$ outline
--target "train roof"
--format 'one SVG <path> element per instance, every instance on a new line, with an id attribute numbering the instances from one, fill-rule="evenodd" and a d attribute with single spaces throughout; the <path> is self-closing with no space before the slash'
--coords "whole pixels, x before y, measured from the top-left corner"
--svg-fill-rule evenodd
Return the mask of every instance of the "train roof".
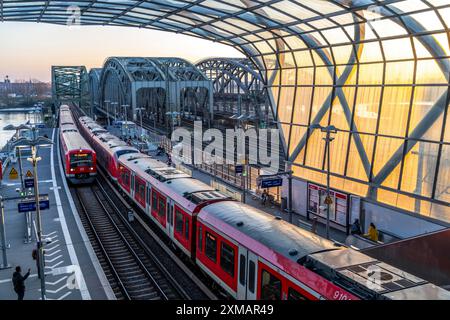
<path id="1" fill-rule="evenodd" d="M 72 150 L 83 149 L 88 149 L 93 150 L 90 146 L 86 141 L 81 135 L 79 132 L 65 132 L 67 133 L 63 133 L 63 138 L 67 147 L 68 151 Z"/>
<path id="2" fill-rule="evenodd" d="M 160 191 L 177 202 L 177 204 L 192 213 L 193 213 L 198 205 L 207 201 L 212 201 L 216 200 L 227 199 L 228 197 L 218 192 L 208 185 L 191 177 L 191 176 L 166 164 L 147 155 L 140 153 L 123 155 L 119 159 L 120 162 L 132 170 L 140 177 L 147 181 Z"/>
<path id="3" fill-rule="evenodd" d="M 242 203 L 233 201 L 224 201 L 211 204 L 203 208 L 199 214 L 199 218 L 203 220 L 228 234 L 234 234 L 236 241 L 241 242 L 257 252 L 265 259 L 279 265 L 278 259 L 274 258 L 273 251 L 295 262 L 304 257 L 310 254 L 326 250 L 335 250 L 339 249 L 332 242 L 300 228 L 258 209 Z M 265 249 L 257 248 L 256 242 L 264 245 Z M 230 233 L 223 230 L 227 226 Z"/>
<path id="4" fill-rule="evenodd" d="M 78 128 L 74 125 L 70 125 L 70 124 L 68 125 L 64 125 L 60 127 L 60 130 L 63 132 L 61 133 L 72 132 L 78 132 Z"/>
<path id="5" fill-rule="evenodd" d="M 113 135 L 108 132 L 107 133 L 101 134 L 97 136 L 99 140 L 102 140 L 100 141 L 105 142 L 113 140 L 120 140 L 119 138 L 114 135 Z"/>
<path id="6" fill-rule="evenodd" d="M 450 299 L 450 292 L 433 285 L 422 279 L 397 268 L 380 261 L 360 252 L 352 249 L 346 249 L 338 251 L 322 252 L 309 255 L 304 265 L 314 269 L 325 277 L 342 286 L 353 293 L 367 299 Z"/>
<path id="7" fill-rule="evenodd" d="M 190 178 L 181 178 L 172 180 L 168 184 L 168 188 L 172 190 L 172 192 L 176 193 L 182 196 L 195 204 L 198 204 L 206 202 L 230 199 L 229 197 L 221 193 L 210 186 L 196 179 Z"/>
<path id="8" fill-rule="evenodd" d="M 108 131 L 106 129 L 102 128 L 95 128 L 91 130 L 91 133 L 95 135 L 99 135 L 101 134 L 108 133 Z"/>
<path id="9" fill-rule="evenodd" d="M 113 149 L 119 147 L 127 146 L 129 145 L 125 142 L 119 139 L 112 139 L 106 142 L 105 142 L 110 149 Z"/>

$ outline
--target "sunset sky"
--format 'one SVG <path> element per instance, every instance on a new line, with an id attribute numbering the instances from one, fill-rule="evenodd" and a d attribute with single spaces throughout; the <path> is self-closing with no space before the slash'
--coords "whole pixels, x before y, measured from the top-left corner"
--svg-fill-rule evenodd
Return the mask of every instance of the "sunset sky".
<path id="1" fill-rule="evenodd" d="M 192 37 L 166 32 L 131 28 L 113 27 L 92 27 L 88 26 L 78 27 L 57 26 L 45 24 L 0 22 L 0 82 L 8 74 L 11 80 L 35 78 L 44 81 L 50 81 L 50 75 L 51 65 L 84 65 L 89 69 L 93 67 L 101 67 L 106 58 L 112 56 L 168 56 L 181 57 L 193 62 L 208 57 L 238 57 L 242 56 L 238 51 L 231 47 Z"/>

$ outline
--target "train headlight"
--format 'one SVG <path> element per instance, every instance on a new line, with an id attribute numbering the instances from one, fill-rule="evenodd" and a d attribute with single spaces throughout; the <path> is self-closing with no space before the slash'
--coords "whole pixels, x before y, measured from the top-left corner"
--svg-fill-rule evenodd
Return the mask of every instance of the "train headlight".
<path id="1" fill-rule="evenodd" d="M 94 167 L 90 167 L 90 170 L 94 170 Z"/>
<path id="2" fill-rule="evenodd" d="M 70 171 L 74 171 L 74 169 L 72 168 L 70 168 Z"/>

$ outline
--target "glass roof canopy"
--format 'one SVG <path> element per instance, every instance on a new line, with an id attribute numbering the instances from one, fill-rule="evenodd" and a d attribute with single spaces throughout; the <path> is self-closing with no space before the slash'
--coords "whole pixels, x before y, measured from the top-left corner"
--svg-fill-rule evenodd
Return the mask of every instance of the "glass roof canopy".
<path id="1" fill-rule="evenodd" d="M 326 125 L 333 124 L 339 129 L 331 148 L 332 160 L 332 187 L 365 197 L 442 221 L 450 222 L 450 117 L 448 112 L 450 67 L 450 0 L 199 0 L 193 1 L 171 0 L 138 1 L 134 0 L 74 1 L 20 1 L 0 0 L 0 21 L 24 21 L 71 25 L 77 24 L 88 25 L 126 26 L 170 31 L 203 38 L 234 46 L 250 58 L 258 68 L 267 86 L 274 114 L 282 131 L 285 151 L 296 175 L 308 180 L 323 184 L 326 180 L 325 148 L 320 131 L 311 129 L 314 124 Z"/>

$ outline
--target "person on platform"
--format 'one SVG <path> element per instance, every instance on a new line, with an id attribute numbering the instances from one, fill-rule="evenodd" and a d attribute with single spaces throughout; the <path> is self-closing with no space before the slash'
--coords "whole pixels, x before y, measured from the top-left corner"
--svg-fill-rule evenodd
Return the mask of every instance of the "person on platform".
<path id="1" fill-rule="evenodd" d="M 268 194 L 267 189 L 264 189 L 264 190 L 261 197 L 262 202 L 262 206 L 263 204 L 265 207 L 268 198 Z"/>
<path id="2" fill-rule="evenodd" d="M 18 300 L 23 300 L 25 292 L 25 281 L 28 277 L 30 274 L 30 269 L 28 269 L 28 272 L 23 276 L 22 277 L 21 271 L 21 267 L 17 266 L 15 270 L 16 270 L 13 274 L 12 281 L 14 286 L 14 290 L 17 294 L 18 296 Z"/>
<path id="3" fill-rule="evenodd" d="M 355 219 L 354 222 L 351 227 L 351 233 L 352 235 L 357 234 L 355 235 L 360 235 L 362 234 L 359 219 Z"/>
<path id="4" fill-rule="evenodd" d="M 378 240 L 378 231 L 375 226 L 374 223 L 370 223 L 370 224 L 369 228 L 368 233 L 364 234 L 364 238 L 365 237 L 375 242 L 379 241 Z"/>

